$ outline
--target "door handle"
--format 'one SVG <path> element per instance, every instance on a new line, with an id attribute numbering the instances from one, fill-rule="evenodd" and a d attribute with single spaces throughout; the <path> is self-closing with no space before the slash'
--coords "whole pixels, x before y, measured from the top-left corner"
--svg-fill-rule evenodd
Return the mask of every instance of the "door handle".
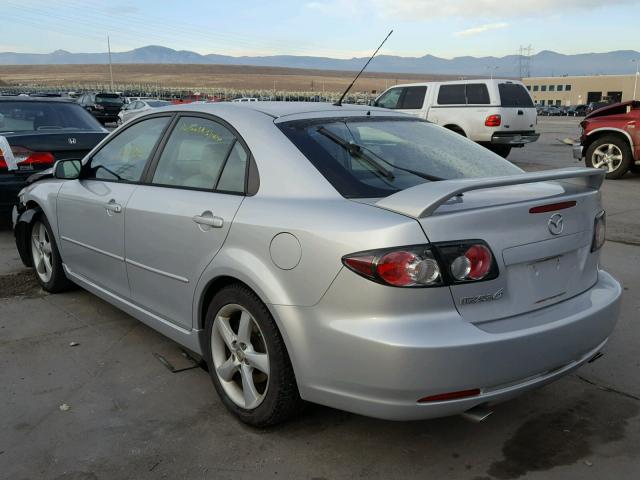
<path id="1" fill-rule="evenodd" d="M 220 217 L 216 216 L 215 217 L 211 211 L 204 211 L 201 215 L 197 215 L 192 217 L 193 221 L 200 226 L 201 230 L 208 230 L 208 228 L 204 229 L 202 227 L 222 228 L 224 224 L 224 220 Z"/>
<path id="2" fill-rule="evenodd" d="M 111 199 L 105 206 L 108 215 L 112 215 L 114 213 L 121 213 L 122 211 L 122 206 L 115 201 L 114 199 Z"/>

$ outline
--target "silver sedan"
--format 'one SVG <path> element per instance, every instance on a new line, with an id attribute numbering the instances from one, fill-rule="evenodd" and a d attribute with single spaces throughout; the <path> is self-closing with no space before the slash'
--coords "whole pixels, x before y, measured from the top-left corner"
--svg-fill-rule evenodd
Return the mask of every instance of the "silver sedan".
<path id="1" fill-rule="evenodd" d="M 24 263 L 33 267 L 39 283 L 49 292 L 60 292 L 75 282 L 203 357 L 223 404 L 244 422 L 262 427 L 291 417 L 305 400 L 374 417 L 398 420 L 422 419 L 462 413 L 480 419 L 496 404 L 561 377 L 599 354 L 617 322 L 621 286 L 598 265 L 606 227 L 599 193 L 604 173 L 596 169 L 569 169 L 527 173 L 480 146 L 441 127 L 392 111 L 361 106 L 296 103 L 247 102 L 172 106 L 139 116 L 111 134 L 83 159 L 58 161 L 52 175 L 25 187 L 14 210 L 15 240 Z"/>

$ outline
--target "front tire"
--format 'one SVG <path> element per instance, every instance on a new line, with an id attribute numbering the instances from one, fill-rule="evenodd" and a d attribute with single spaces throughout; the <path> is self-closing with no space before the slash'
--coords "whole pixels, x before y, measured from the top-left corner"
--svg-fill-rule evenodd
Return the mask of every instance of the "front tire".
<path id="1" fill-rule="evenodd" d="M 594 168 L 599 168 L 605 170 L 607 179 L 619 179 L 629 170 L 633 163 L 631 151 L 627 142 L 617 136 L 607 135 L 596 140 L 588 147 L 585 158 L 586 166 Z"/>
<path id="2" fill-rule="evenodd" d="M 207 312 L 205 357 L 213 383 L 224 405 L 244 423 L 257 427 L 265 427 L 277 424 L 291 418 L 299 409 L 302 402 L 299 395 L 293 369 L 283 340 L 272 316 L 267 308 L 251 290 L 240 284 L 233 284 L 222 289 L 212 299 Z"/>
<path id="3" fill-rule="evenodd" d="M 44 290 L 51 293 L 58 293 L 69 289 L 73 284 L 69 281 L 64 272 L 61 259 L 53 233 L 49 223 L 44 215 L 39 215 L 33 222 L 31 226 L 31 249 L 32 263 L 35 270 L 37 281 Z"/>

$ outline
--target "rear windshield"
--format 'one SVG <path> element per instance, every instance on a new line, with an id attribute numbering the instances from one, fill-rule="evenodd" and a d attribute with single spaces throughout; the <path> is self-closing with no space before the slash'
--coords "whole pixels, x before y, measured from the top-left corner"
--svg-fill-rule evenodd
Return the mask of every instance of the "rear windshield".
<path id="1" fill-rule="evenodd" d="M 449 130 L 418 119 L 358 118 L 286 122 L 278 126 L 281 130 L 340 193 L 346 198 L 380 198 L 425 182 L 447 179 L 499 176 L 521 173 L 519 168 L 483 147 Z"/>
<path id="2" fill-rule="evenodd" d="M 104 131 L 95 118 L 78 105 L 74 103 L 26 101 L 0 101 L 0 133 L 36 131 L 75 130 L 98 131 Z"/>
<path id="3" fill-rule="evenodd" d="M 119 95 L 115 94 L 97 94 L 95 98 L 97 103 L 107 105 L 121 105 L 125 102 Z"/>
<path id="4" fill-rule="evenodd" d="M 534 105 L 531 97 L 527 90 L 520 84 L 508 83 L 502 83 L 498 85 L 501 102 L 501 107 L 534 107 Z"/>
<path id="5" fill-rule="evenodd" d="M 153 108 L 157 108 L 171 105 L 171 103 L 167 101 L 162 101 L 153 100 L 149 101 L 146 101 L 146 102 L 149 106 Z"/>

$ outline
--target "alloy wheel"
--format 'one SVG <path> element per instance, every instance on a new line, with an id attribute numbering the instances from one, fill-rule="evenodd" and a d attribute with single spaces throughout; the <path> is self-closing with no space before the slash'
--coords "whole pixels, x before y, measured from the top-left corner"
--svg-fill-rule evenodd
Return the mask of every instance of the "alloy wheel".
<path id="1" fill-rule="evenodd" d="M 229 304 L 222 307 L 215 316 L 211 337 L 211 349 L 215 372 L 226 394 L 237 406 L 249 410 L 254 409 L 260 405 L 265 398 L 269 382 L 269 357 L 263 335 L 254 317 L 242 306 L 235 304 Z"/>
<path id="2" fill-rule="evenodd" d="M 594 168 L 599 168 L 605 170 L 609 173 L 616 171 L 622 163 L 623 159 L 623 153 L 617 145 L 609 143 L 601 145 L 593 151 L 592 162 Z"/>
<path id="3" fill-rule="evenodd" d="M 36 221 L 32 228 L 32 236 L 31 247 L 34 267 L 38 276 L 43 283 L 48 283 L 51 278 L 53 269 L 52 256 L 52 247 L 51 240 L 44 224 L 40 221 Z"/>

